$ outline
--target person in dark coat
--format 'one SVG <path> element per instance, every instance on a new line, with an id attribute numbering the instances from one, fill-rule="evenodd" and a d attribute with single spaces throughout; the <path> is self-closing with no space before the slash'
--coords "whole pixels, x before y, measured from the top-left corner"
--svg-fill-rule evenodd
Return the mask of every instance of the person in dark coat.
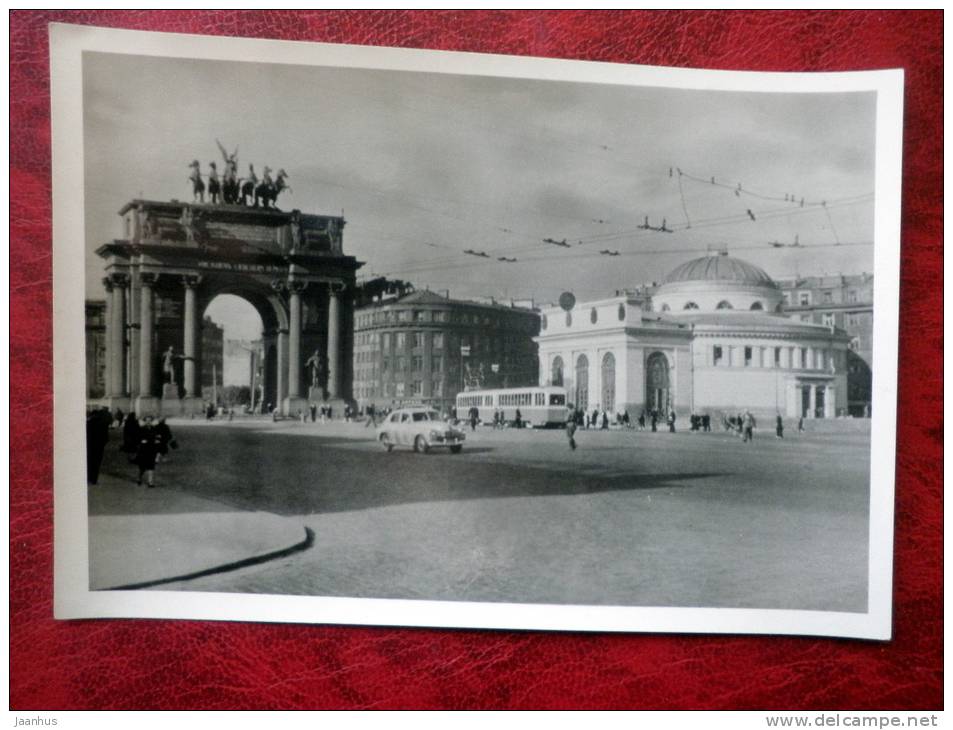
<path id="1" fill-rule="evenodd" d="M 675 433 L 675 429 L 676 415 L 674 409 L 670 411 L 667 423 L 668 423 L 670 433 Z"/>
<path id="2" fill-rule="evenodd" d="M 471 406 L 468 412 L 468 417 L 472 433 L 474 431 L 475 431 L 477 423 L 479 419 L 479 409 L 475 406 Z"/>
<path id="3" fill-rule="evenodd" d="M 129 454 L 135 454 L 138 448 L 140 425 L 134 412 L 130 412 L 126 417 L 123 426 L 123 434 L 122 451 Z"/>
<path id="4" fill-rule="evenodd" d="M 157 449 L 157 461 L 168 455 L 170 446 L 174 439 L 170 428 L 166 422 L 166 418 L 161 418 L 155 427 L 154 433 L 155 433 Z"/>
<path id="5" fill-rule="evenodd" d="M 782 416 L 779 413 L 776 417 L 776 437 L 783 440 L 783 434 L 784 428 Z"/>
<path id="6" fill-rule="evenodd" d="M 638 417 L 638 423 L 640 431 L 644 431 L 645 427 L 646 419 L 644 409 Z"/>
<path id="7" fill-rule="evenodd" d="M 565 424 L 565 428 L 569 445 L 572 450 L 576 450 L 576 443 L 574 437 L 577 427 L 577 417 L 570 408 L 567 413 L 567 416 Z"/>
<path id="8" fill-rule="evenodd" d="M 149 488 L 155 487 L 154 478 L 158 448 L 158 438 L 150 416 L 146 416 L 140 429 L 138 446 L 134 462 L 139 467 L 138 485 L 142 484 L 144 477 Z"/>
<path id="9" fill-rule="evenodd" d="M 519 429 L 523 427 L 522 416 L 521 412 L 518 407 L 515 412 L 515 428 Z"/>
<path id="10" fill-rule="evenodd" d="M 91 485 L 97 485 L 105 447 L 109 437 L 109 426 L 112 420 L 112 416 L 107 409 L 97 409 L 88 413 L 86 421 L 86 446 L 87 468 L 87 482 Z"/>
<path id="11" fill-rule="evenodd" d="M 658 416 L 658 412 L 653 409 L 651 413 L 651 432 L 657 432 Z"/>

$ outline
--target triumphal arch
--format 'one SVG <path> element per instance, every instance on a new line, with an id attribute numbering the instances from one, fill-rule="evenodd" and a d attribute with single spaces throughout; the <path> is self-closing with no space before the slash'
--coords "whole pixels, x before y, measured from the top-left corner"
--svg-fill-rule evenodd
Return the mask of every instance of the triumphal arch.
<path id="1" fill-rule="evenodd" d="M 343 253 L 344 218 L 279 211 L 275 208 L 222 204 L 163 202 L 135 199 L 120 209 L 124 237 L 102 245 L 96 252 L 105 262 L 107 301 L 107 403 L 143 414 L 190 415 L 202 411 L 200 329 L 202 312 L 217 294 L 236 294 L 253 305 L 263 321 L 263 401 L 289 416 L 316 400 L 344 402 L 350 399 L 355 275 L 362 263 Z"/>

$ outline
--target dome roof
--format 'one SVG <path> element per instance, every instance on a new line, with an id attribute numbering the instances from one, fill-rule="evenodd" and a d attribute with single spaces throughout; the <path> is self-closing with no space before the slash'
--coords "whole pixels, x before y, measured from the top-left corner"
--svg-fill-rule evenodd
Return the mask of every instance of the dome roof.
<path id="1" fill-rule="evenodd" d="M 665 284 L 694 281 L 731 281 L 764 286 L 777 287 L 773 281 L 766 272 L 754 265 L 740 259 L 723 254 L 700 257 L 687 262 L 677 267 L 668 274 L 664 281 Z"/>

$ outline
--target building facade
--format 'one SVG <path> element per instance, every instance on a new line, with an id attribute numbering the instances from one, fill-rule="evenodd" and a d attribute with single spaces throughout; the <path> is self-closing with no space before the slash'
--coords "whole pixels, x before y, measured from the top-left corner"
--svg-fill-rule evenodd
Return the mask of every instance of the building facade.
<path id="1" fill-rule="evenodd" d="M 374 403 L 377 407 L 426 402 L 440 409 L 448 409 L 454 404 L 457 393 L 465 389 L 508 387 L 535 384 L 538 379 L 536 348 L 533 338 L 539 333 L 539 314 L 533 310 L 504 304 L 485 304 L 454 299 L 429 291 L 419 291 L 393 300 L 381 299 L 355 311 L 354 378 L 354 397 L 360 407 Z"/>
<path id="2" fill-rule="evenodd" d="M 845 331 L 851 338 L 847 359 L 848 410 L 854 416 L 870 415 L 872 395 L 873 341 L 873 274 L 862 273 L 858 275 L 845 275 L 802 277 L 778 281 L 784 300 L 785 311 L 793 318 L 806 322 L 836 327 Z"/>
<path id="3" fill-rule="evenodd" d="M 569 312 L 554 306 L 544 310 L 539 338 L 540 384 L 565 386 L 574 405 L 585 410 L 603 409 L 610 413 L 650 411 L 720 415 L 735 415 L 746 408 L 762 418 L 780 414 L 789 417 L 830 418 L 847 413 L 846 367 L 850 336 L 835 327 L 805 322 L 785 316 L 782 291 L 763 270 L 739 259 L 720 254 L 692 260 L 672 271 L 648 299 L 625 294 L 606 299 L 576 304 Z"/>
<path id="4" fill-rule="evenodd" d="M 204 315 L 201 327 L 201 384 L 203 391 L 208 388 L 221 387 L 224 382 L 224 329 L 207 316 Z"/>

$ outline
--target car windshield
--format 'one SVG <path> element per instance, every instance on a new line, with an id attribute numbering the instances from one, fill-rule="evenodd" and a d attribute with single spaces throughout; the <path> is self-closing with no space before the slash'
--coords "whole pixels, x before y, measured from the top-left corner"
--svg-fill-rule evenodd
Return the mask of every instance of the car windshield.
<path id="1" fill-rule="evenodd" d="M 428 411 L 426 412 L 417 412 L 413 414 L 413 420 L 416 421 L 439 421 L 440 417 L 438 413 L 434 411 Z"/>

